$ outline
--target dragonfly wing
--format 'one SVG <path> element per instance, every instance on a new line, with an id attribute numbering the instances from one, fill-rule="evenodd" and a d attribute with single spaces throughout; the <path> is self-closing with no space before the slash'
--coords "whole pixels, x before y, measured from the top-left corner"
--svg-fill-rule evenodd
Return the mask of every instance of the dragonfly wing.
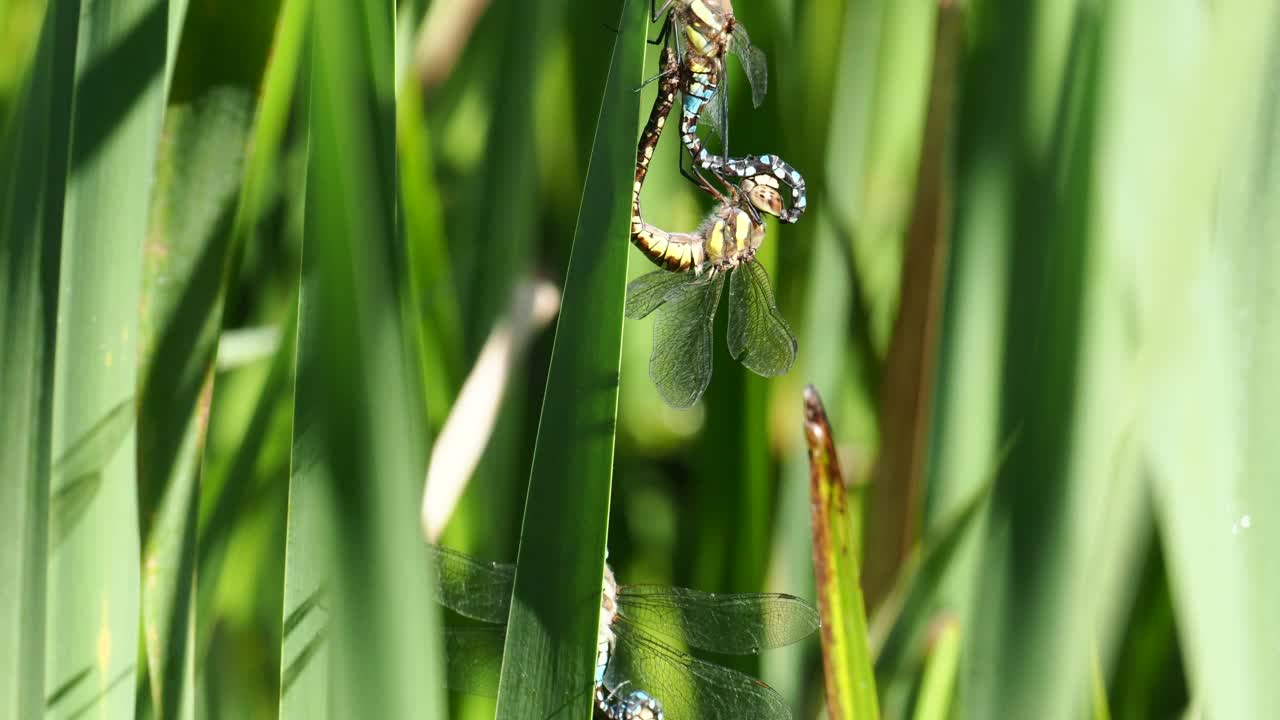
<path id="1" fill-rule="evenodd" d="M 505 628 L 490 626 L 444 627 L 444 640 L 446 676 L 446 687 L 456 692 L 486 697 L 496 697 L 505 640 Z"/>
<path id="2" fill-rule="evenodd" d="M 741 720 L 745 718 L 790 719 L 789 708 L 778 693 L 758 680 L 740 672 L 702 660 L 669 646 L 620 618 L 615 624 L 617 643 L 605 675 L 605 685 L 621 694 L 636 690 L 643 690 L 661 702 L 666 718 L 705 718 L 709 720 Z"/>
<path id="3" fill-rule="evenodd" d="M 624 312 L 626 317 L 632 319 L 643 319 L 664 303 L 675 287 L 689 283 L 695 278 L 692 274 L 658 270 L 636 278 L 628 285 Z"/>
<path id="4" fill-rule="evenodd" d="M 727 159 L 729 154 L 728 100 L 730 95 L 728 83 L 728 73 L 723 71 L 724 65 L 722 62 L 721 80 L 722 86 L 711 104 L 714 108 L 711 124 L 719 136 L 721 145 L 721 155 Z"/>
<path id="5" fill-rule="evenodd" d="M 462 553 L 435 545 L 428 545 L 428 553 L 435 571 L 435 590 L 437 602 L 466 617 L 485 622 L 503 624 L 507 622 L 515 572 L 514 566 L 478 560 Z"/>
<path id="6" fill-rule="evenodd" d="M 740 265 L 733 271 L 730 287 L 728 342 L 731 355 L 749 369 L 762 376 L 771 377 L 786 373 L 793 365 L 797 350 L 797 342 L 794 334 L 777 308 L 767 274 L 761 263 L 753 261 Z"/>
<path id="7" fill-rule="evenodd" d="M 712 129 L 711 135 L 719 140 L 722 155 L 727 155 L 728 151 L 727 142 L 728 131 L 727 124 L 728 119 L 727 106 L 728 92 L 724 86 L 718 88 L 709 101 L 703 105 L 707 120 L 704 124 Z"/>
<path id="8" fill-rule="evenodd" d="M 654 337 L 649 366 L 650 376 L 665 402 L 676 408 L 689 408 L 700 398 L 710 381 L 712 370 L 712 349 L 714 317 L 724 282 L 723 274 L 718 274 L 713 278 L 678 285 L 668 294 L 658 313 L 654 327 Z"/>
<path id="9" fill-rule="evenodd" d="M 818 612 L 810 602 L 790 595 L 771 593 L 710 593 L 679 587 L 651 586 L 622 586 L 618 602 L 619 610 L 633 625 L 644 628 L 646 633 L 676 645 L 685 644 L 714 652 L 730 654 L 749 654 L 794 643 L 812 634 L 821 625 Z"/>
<path id="10" fill-rule="evenodd" d="M 767 91 L 767 60 L 763 52 L 752 44 L 745 28 L 741 23 L 736 23 L 732 34 L 734 50 L 741 64 L 751 86 L 753 107 L 758 107 L 762 104 Z"/>

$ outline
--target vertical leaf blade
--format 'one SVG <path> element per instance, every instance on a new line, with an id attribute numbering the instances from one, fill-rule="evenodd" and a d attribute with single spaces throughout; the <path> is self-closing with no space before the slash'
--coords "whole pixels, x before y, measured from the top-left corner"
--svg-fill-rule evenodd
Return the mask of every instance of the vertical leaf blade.
<path id="1" fill-rule="evenodd" d="M 931 644 L 921 681 L 920 693 L 914 716 L 918 720 L 944 720 L 949 716 L 960 659 L 961 634 L 958 620 L 952 616 L 941 620 Z"/>
<path id="2" fill-rule="evenodd" d="M 962 12 L 957 5 L 945 4 L 937 10 L 934 25 L 933 61 L 927 115 L 911 220 L 906 233 L 901 279 L 901 301 L 885 361 L 880 409 L 881 445 L 867 502 L 876 510 L 868 516 L 866 545 L 876 549 L 867 555 L 864 576 L 869 602 L 877 607 L 920 534 L 938 339 L 952 209 L 949 178 L 953 107 L 961 48 Z"/>
<path id="3" fill-rule="evenodd" d="M 498 700 L 498 718 L 585 717 L 589 709 L 613 463 L 633 159 L 638 126 L 638 96 L 647 19 L 645 2 L 626 0 L 623 7 L 576 229 L 546 388 L 528 490 Z M 575 523 L 573 533 L 565 530 L 568 517 Z"/>
<path id="4" fill-rule="evenodd" d="M 1277 605 L 1280 595 L 1275 556 L 1280 530 L 1269 518 L 1280 503 L 1280 453 L 1276 445 L 1280 400 L 1273 374 L 1280 360 L 1280 316 L 1276 312 L 1280 181 L 1274 158 L 1280 145 L 1280 96 L 1273 81 L 1280 63 L 1280 11 L 1239 2 L 1209 16 L 1190 7 L 1145 33 L 1139 12 L 1117 12 L 1117 53 L 1165 52 L 1192 71 L 1185 77 L 1164 77 L 1130 60 L 1117 86 L 1121 93 L 1136 83 L 1160 89 L 1149 102 L 1127 108 L 1164 133 L 1127 146 L 1140 148 L 1119 189 L 1142 201 L 1123 227 L 1139 229 L 1145 282 L 1138 306 L 1150 361 L 1142 441 L 1151 474 L 1156 519 L 1167 563 L 1189 688 L 1204 717 L 1248 717 L 1273 715 L 1280 706 Z M 1174 159 L 1159 151 L 1172 143 L 1189 148 Z"/>
<path id="5" fill-rule="evenodd" d="M 113 717 L 133 715 L 137 656 L 140 580 L 135 434 L 142 257 L 163 109 L 169 3 L 162 0 L 123 0 L 107 7 L 96 3 L 79 4 L 80 17 L 63 231 L 53 425 L 53 458 L 68 458 L 79 448 L 98 447 L 86 473 L 74 478 L 54 468 L 53 493 L 70 489 L 89 476 L 95 489 L 51 556 L 49 575 L 48 677 L 46 691 L 58 697 L 51 710 L 70 713 L 84 707 Z M 122 407 L 128 431 L 117 435 L 118 442 L 95 444 L 93 440 Z"/>
<path id="6" fill-rule="evenodd" d="M 41 715 L 44 706 L 46 599 L 50 496 L 51 439 L 55 326 L 67 146 L 78 18 L 73 5 L 56 3 L 47 12 L 36 55 L 20 104 L 0 146 L 0 168 L 4 168 L 0 201 L 0 315 L 0 395 L 7 399 L 0 408 L 0 465 L 9 477 L 0 486 L 0 630 L 0 716 L 29 717 Z"/>
<path id="7" fill-rule="evenodd" d="M 394 48 L 392 4 L 381 1 L 320 0 L 313 5 L 306 210 L 287 577 L 282 713 L 286 717 L 437 717 L 443 714 L 427 553 L 420 534 L 416 502 L 425 468 L 425 429 L 415 343 L 404 336 L 404 253 L 396 238 Z"/>
<path id="8" fill-rule="evenodd" d="M 151 569 L 143 592 L 143 617 L 152 699 L 157 717 L 175 717 L 181 697 L 189 713 L 193 681 L 192 668 L 182 661 L 189 653 L 187 607 L 191 607 L 195 580 L 198 478 L 225 288 L 225 278 L 232 246 L 232 220 L 251 114 L 252 95 L 248 88 L 207 88 L 194 100 L 173 105 L 167 118 L 145 267 L 142 340 L 145 354 L 139 422 L 139 493 L 143 519 L 144 565 Z"/>
<path id="9" fill-rule="evenodd" d="M 836 452 L 833 434 L 820 397 L 810 385 L 804 393 L 804 430 L 809 449 L 814 568 L 822 623 L 822 641 L 828 716 L 834 720 L 866 720 L 880 717 L 868 642 L 867 625 L 860 579 L 857 544 L 854 540 L 845 484 Z"/>

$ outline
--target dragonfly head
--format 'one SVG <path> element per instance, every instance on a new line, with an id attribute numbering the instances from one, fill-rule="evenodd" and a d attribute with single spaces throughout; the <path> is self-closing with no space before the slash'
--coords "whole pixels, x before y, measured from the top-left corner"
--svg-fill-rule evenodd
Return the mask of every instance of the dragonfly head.
<path id="1" fill-rule="evenodd" d="M 782 215 L 785 209 L 777 180 L 773 176 L 763 174 L 742 180 L 741 189 L 753 206 L 762 212 L 778 217 Z"/>

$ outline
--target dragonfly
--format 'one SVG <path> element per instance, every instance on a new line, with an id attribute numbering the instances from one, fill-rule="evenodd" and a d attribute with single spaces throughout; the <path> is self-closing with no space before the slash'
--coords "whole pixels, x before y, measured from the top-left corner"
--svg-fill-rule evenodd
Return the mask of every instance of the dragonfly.
<path id="1" fill-rule="evenodd" d="M 651 718 L 733 720 L 748 718 L 790 718 L 789 708 L 775 690 L 747 675 L 694 656 L 680 648 L 687 646 L 721 654 L 751 654 L 797 642 L 819 629 L 819 616 L 813 605 L 798 597 L 777 593 L 711 593 L 676 587 L 617 584 L 607 566 L 601 606 L 601 647 L 597 654 L 596 710 L 612 720 L 638 720 Z M 474 691 L 479 677 L 481 694 L 496 693 L 496 660 L 500 660 L 502 630 L 499 626 L 506 622 L 515 575 L 515 566 L 483 561 L 445 547 L 429 546 L 436 572 L 436 601 L 461 615 L 490 625 L 447 629 L 446 655 L 451 688 Z M 623 695 L 642 713 L 626 717 L 627 703 L 614 700 L 603 709 L 600 702 Z M 480 667 L 480 660 L 492 666 L 486 671 Z"/>
<path id="2" fill-rule="evenodd" d="M 782 222 L 795 223 L 807 208 L 806 184 L 802 175 L 776 154 L 754 155 L 737 158 L 728 157 L 727 77 L 724 60 L 731 48 L 738 57 L 751 84 L 753 105 L 759 107 L 767 90 L 767 66 L 763 52 L 751 44 L 745 28 L 734 16 L 731 0 L 668 0 L 659 8 L 656 0 L 651 0 L 651 21 L 662 23 L 657 42 L 672 38 L 679 58 L 679 86 L 684 97 L 680 123 L 681 137 L 695 165 L 694 183 L 707 184 L 699 170 L 709 171 L 723 181 L 768 175 L 788 185 L 791 191 L 789 207 L 777 215 Z M 698 118 L 705 108 L 711 127 L 721 138 L 722 155 L 711 154 L 704 146 L 698 134 Z"/>
<path id="3" fill-rule="evenodd" d="M 657 311 L 649 374 L 664 401 L 676 408 L 689 408 L 703 395 L 712 375 L 713 323 L 727 275 L 730 288 L 728 340 L 731 357 L 765 378 L 783 374 L 793 366 L 797 350 L 797 339 L 777 307 L 767 273 L 754 257 L 765 236 L 765 225 L 747 207 L 778 215 L 782 207 L 777 185 L 770 176 L 743 179 L 740 186 L 730 186 L 731 192 L 694 232 L 667 232 L 644 221 L 639 198 L 650 161 L 677 91 L 673 74 L 666 72 L 638 146 L 632 203 L 631 240 L 649 259 L 663 269 L 639 277 L 628 286 L 625 315 L 640 320 Z M 670 48 L 663 50 L 663 66 L 668 72 L 677 62 Z"/>
<path id="4" fill-rule="evenodd" d="M 668 232 L 644 221 L 641 205 L 641 193 L 648 169 L 678 91 L 678 63 L 674 50 L 663 48 L 661 82 L 649 116 L 638 143 L 632 198 L 631 241 L 655 264 L 672 271 L 692 270 L 699 275 L 707 266 L 732 262 L 753 243 L 757 248 L 766 231 L 757 214 L 736 210 L 745 207 L 775 215 L 784 211 L 777 181 L 768 174 L 743 179 L 738 186 L 728 185 L 728 197 L 707 183 L 703 187 L 721 203 L 706 226 L 693 233 Z M 725 220 L 718 232 L 714 218 Z M 726 243 L 726 231 L 734 236 Z"/>

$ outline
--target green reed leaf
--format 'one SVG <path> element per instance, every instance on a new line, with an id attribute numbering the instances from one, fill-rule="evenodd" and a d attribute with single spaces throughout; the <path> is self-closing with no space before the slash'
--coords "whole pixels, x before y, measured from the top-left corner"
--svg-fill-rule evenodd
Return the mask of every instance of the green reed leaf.
<path id="1" fill-rule="evenodd" d="M 814 387 L 808 386 L 804 398 L 804 430 L 809 449 L 814 569 L 822 623 L 822 645 L 828 717 L 841 720 L 867 720 L 879 717 L 875 678 L 868 645 L 866 616 L 861 588 L 858 548 L 854 541 L 845 481 L 836 452 L 835 439 L 820 397 Z"/>
<path id="2" fill-rule="evenodd" d="M 497 711 L 498 718 L 586 717 L 590 701 L 611 487 L 628 248 L 630 187 L 638 122 L 638 103 L 648 6 L 637 0 L 626 0 L 623 6 L 579 214 L 544 398 L 525 509 Z"/>

